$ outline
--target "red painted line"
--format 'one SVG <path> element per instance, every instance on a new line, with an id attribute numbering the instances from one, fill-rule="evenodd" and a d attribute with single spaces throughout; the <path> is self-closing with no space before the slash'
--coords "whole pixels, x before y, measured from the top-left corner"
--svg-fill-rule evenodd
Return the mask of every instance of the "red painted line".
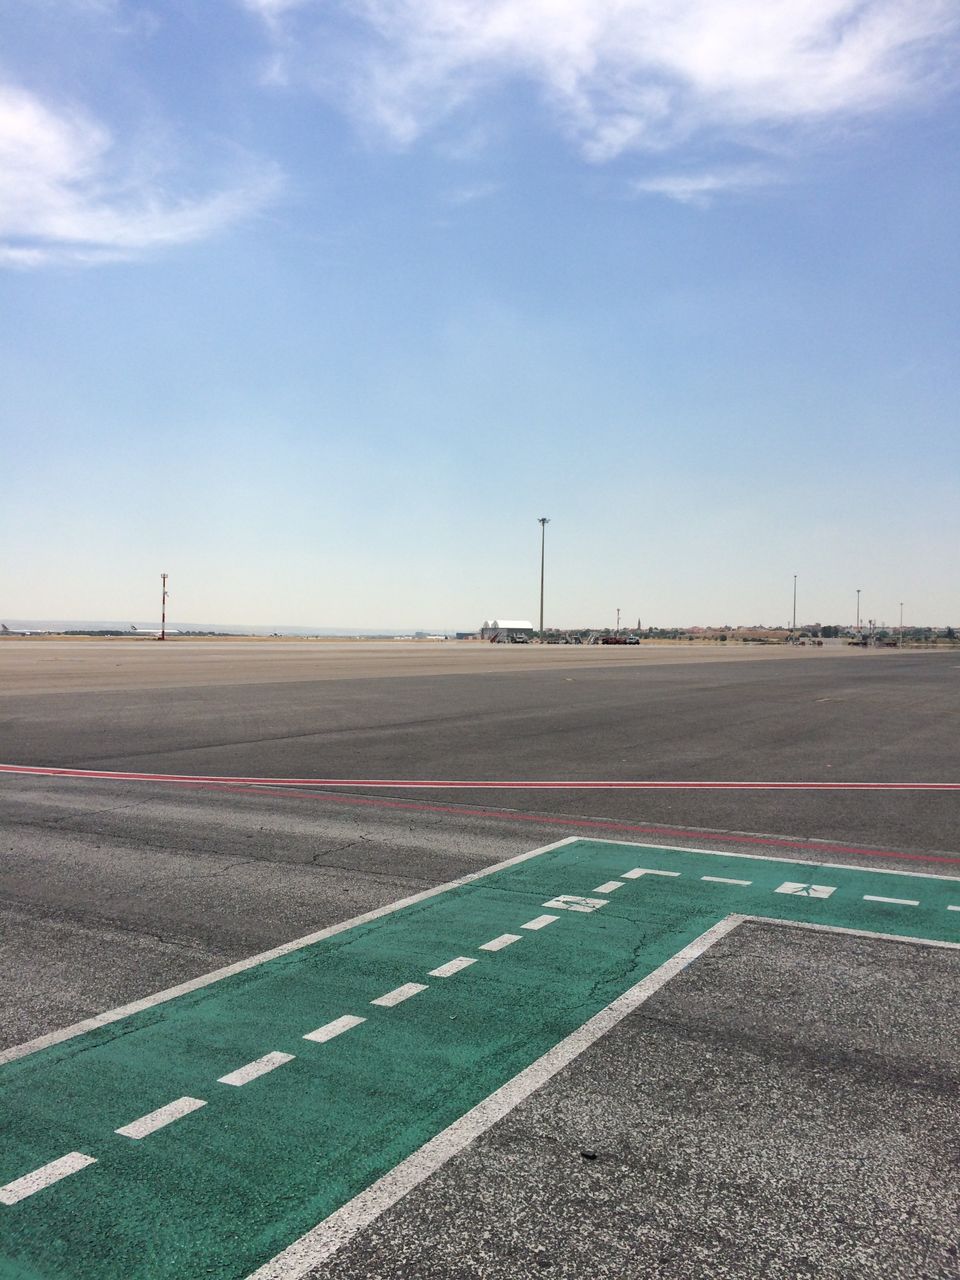
<path id="1" fill-rule="evenodd" d="M 817 853 L 914 861 L 960 866 L 960 856 L 909 852 L 844 844 L 688 828 L 632 823 L 614 819 L 572 817 L 519 811 L 401 799 L 378 796 L 342 795 L 327 791 L 299 790 L 288 787 L 271 792 L 274 797 L 293 800 L 321 800 L 327 803 L 493 820 L 508 823 L 527 823 L 549 828 L 603 831 L 762 847 L 804 850 Z M 222 781 L 183 778 L 179 784 L 185 789 L 210 790 L 251 797 L 259 794 L 250 784 L 236 785 L 236 780 Z M 0 766 L 0 771 L 10 771 L 10 766 Z M 119 775 L 121 780 L 129 780 L 130 775 Z"/>
<path id="2" fill-rule="evenodd" d="M 185 775 L 0 764 L 0 772 L 20 775 L 122 781 L 144 781 L 173 784 L 206 783 L 278 787 L 325 787 L 370 789 L 485 790 L 756 790 L 849 791 L 960 791 L 960 782 L 915 782 L 751 781 L 584 780 L 439 780 L 315 778 L 281 778 L 205 775 Z"/>

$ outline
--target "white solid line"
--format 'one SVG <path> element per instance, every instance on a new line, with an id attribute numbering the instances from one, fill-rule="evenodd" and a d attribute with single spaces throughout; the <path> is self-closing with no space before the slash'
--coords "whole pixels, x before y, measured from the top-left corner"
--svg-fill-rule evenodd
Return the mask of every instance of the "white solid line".
<path id="1" fill-rule="evenodd" d="M 429 976 L 446 978 L 477 962 L 475 957 L 458 957 L 428 972 Z"/>
<path id="2" fill-rule="evenodd" d="M 146 1009 L 151 1008 L 259 965 L 267 961 L 311 946 L 318 942 L 346 931 L 357 925 L 370 922 L 526 861 L 576 842 L 585 837 L 573 835 L 509 858 L 492 865 L 325 928 L 127 1004 L 82 1020 L 65 1028 L 48 1033 L 0 1052 L 0 1065 L 26 1056 L 55 1044 L 63 1042 Z"/>
<path id="3" fill-rule="evenodd" d="M 319 1043 L 324 1043 L 365 1022 L 366 1018 L 353 1015 L 344 1015 L 321 1026 L 312 1032 L 305 1034 L 303 1038 Z"/>
<path id="4" fill-rule="evenodd" d="M 31 1172 L 0 1187 L 0 1204 L 12 1205 L 24 1199 L 70 1175 L 96 1162 L 95 1158 L 79 1152 L 73 1152 L 48 1163 Z"/>
<path id="5" fill-rule="evenodd" d="M 948 911 L 960 911 L 960 905 L 948 905 L 947 908 Z"/>
<path id="6" fill-rule="evenodd" d="M 862 900 L 867 901 L 896 905 L 919 906 L 919 901 L 907 899 L 865 894 Z"/>
<path id="7" fill-rule="evenodd" d="M 592 892 L 609 894 L 623 886 L 623 881 L 617 880 L 612 880 L 600 885 L 595 888 Z"/>
<path id="8" fill-rule="evenodd" d="M 294 1059 L 295 1055 L 279 1051 L 269 1053 L 217 1079 L 219 1083 L 239 1087 L 261 1076 Z"/>
<path id="9" fill-rule="evenodd" d="M 731 916 L 718 923 L 617 999 L 373 1184 L 247 1278 L 251 1280 L 297 1280 L 341 1249 L 349 1240 L 518 1105 L 691 963 L 737 926 L 743 917 Z"/>
<path id="10" fill-rule="evenodd" d="M 178 1099 L 145 1115 L 134 1121 L 115 1130 L 116 1134 L 134 1139 L 141 1139 L 192 1112 L 207 1105 L 206 1101 L 186 1096 Z"/>
<path id="11" fill-rule="evenodd" d="M 650 875 L 670 877 L 679 877 L 681 873 L 676 871 L 642 868 L 638 867 L 622 873 L 623 879 L 635 879 L 646 875 Z M 608 843 L 617 843 L 611 841 Z"/>
<path id="12" fill-rule="evenodd" d="M 397 1005 L 428 989 L 426 984 L 411 983 L 403 985 L 369 1002 L 373 1005 L 389 1008 Z"/>
<path id="13" fill-rule="evenodd" d="M 486 943 L 482 944 L 479 949 L 487 951 L 498 951 L 508 946 L 521 939 L 520 935 L 516 935 L 507 933 L 499 936 Z"/>
<path id="14" fill-rule="evenodd" d="M 537 917 L 520 926 L 522 928 L 529 931 L 537 931 L 558 920 L 560 918 L 554 915 L 545 914 Z"/>
<path id="15" fill-rule="evenodd" d="M 872 866 L 867 867 L 786 856 L 764 855 L 729 850 L 708 849 L 691 846 L 644 844 L 628 841 L 610 839 L 592 835 L 586 835 L 575 838 L 585 840 L 592 844 L 602 844 L 634 849 L 638 848 L 661 850 L 668 852 L 693 853 L 713 856 L 792 864 L 807 867 L 814 865 L 821 868 L 849 870 L 867 874 L 879 874 L 948 881 L 960 884 L 960 876 L 950 876 L 941 874 L 910 871 L 900 871 L 893 868 Z M 798 852 L 817 852 L 817 844 L 828 842 L 814 840 L 798 846 Z M 679 875 L 679 872 L 659 872 L 656 874 Z M 897 850 L 888 851 L 893 858 L 897 855 Z M 626 879 L 631 873 L 623 873 Z M 856 853 L 857 849 L 851 849 L 851 853 Z"/>
<path id="16" fill-rule="evenodd" d="M 700 877 L 701 881 L 706 881 L 732 885 L 747 886 L 751 885 L 753 881 L 747 880 L 716 876 L 705 875 Z"/>
<path id="17" fill-rule="evenodd" d="M 791 928 L 839 934 L 882 941 L 924 946 L 960 951 L 960 942 L 948 941 L 882 932 L 869 929 L 857 929 L 846 927 L 794 921 L 758 916 L 745 915 L 738 918 L 743 922 L 768 924 Z"/>

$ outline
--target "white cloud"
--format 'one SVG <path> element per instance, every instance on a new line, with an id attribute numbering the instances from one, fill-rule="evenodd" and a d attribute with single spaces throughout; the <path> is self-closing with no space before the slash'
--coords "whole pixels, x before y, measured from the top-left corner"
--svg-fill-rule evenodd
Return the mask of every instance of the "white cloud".
<path id="1" fill-rule="evenodd" d="M 282 44 L 288 72 L 316 81 L 355 114 L 375 124 L 397 143 L 406 144 L 493 84 L 509 80 L 534 84 L 588 159 L 604 161 L 631 150 L 661 150 L 704 130 L 735 139 L 758 129 L 810 124 L 882 109 L 903 99 L 928 93 L 950 62 L 960 19 L 952 0 L 608 0 L 242 0 L 266 19 Z"/>
<path id="2" fill-rule="evenodd" d="M 65 261 L 89 264 L 135 257 L 156 248 L 189 242 L 209 236 L 262 206 L 278 187 L 278 172 L 271 167 L 224 190 L 201 196 L 175 196 L 162 187 L 155 175 L 134 164 L 118 167 L 115 142 L 103 125 L 80 111 L 59 110 L 20 88 L 0 85 L 0 265 L 31 267 Z"/>

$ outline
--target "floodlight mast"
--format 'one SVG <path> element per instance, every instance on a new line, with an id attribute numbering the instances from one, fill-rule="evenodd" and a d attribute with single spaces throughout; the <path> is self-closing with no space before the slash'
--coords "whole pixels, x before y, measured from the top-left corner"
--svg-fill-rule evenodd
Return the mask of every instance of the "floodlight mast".
<path id="1" fill-rule="evenodd" d="M 166 603 L 168 596 L 167 585 L 168 573 L 161 573 L 162 587 L 161 618 L 161 629 L 159 637 L 161 641 L 165 640 Z"/>
<path id="2" fill-rule="evenodd" d="M 541 527 L 541 558 L 540 591 L 539 634 L 540 643 L 543 643 L 544 633 L 544 580 L 545 558 L 545 525 L 550 522 L 550 518 L 546 517 L 541 517 L 537 519 Z"/>

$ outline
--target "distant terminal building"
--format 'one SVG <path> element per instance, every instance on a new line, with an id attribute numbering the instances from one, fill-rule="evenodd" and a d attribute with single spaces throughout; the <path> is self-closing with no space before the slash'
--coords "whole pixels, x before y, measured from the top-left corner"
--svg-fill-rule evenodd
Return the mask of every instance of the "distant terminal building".
<path id="1" fill-rule="evenodd" d="M 523 620 L 501 620 L 484 621 L 481 627 L 480 632 L 481 639 L 500 643 L 519 642 L 530 639 L 535 635 L 533 623 Z"/>

